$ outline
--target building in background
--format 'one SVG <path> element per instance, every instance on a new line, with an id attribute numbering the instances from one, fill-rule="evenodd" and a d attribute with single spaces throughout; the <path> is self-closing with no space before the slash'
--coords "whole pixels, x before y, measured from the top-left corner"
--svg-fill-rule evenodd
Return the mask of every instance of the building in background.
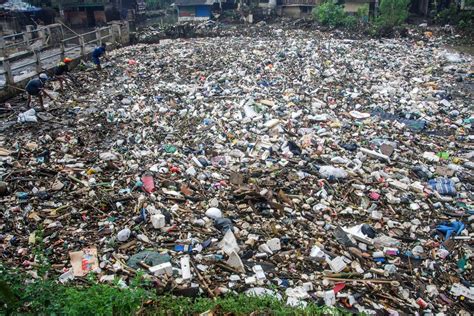
<path id="1" fill-rule="evenodd" d="M 17 33 L 24 29 L 26 25 L 29 25 L 37 23 L 36 21 L 41 22 L 36 16 L 43 10 L 40 8 L 23 1 L 19 0 L 12 0 L 4 1 L 0 0 L 0 34 L 5 35 Z"/>
<path id="2" fill-rule="evenodd" d="M 279 12 L 282 16 L 286 16 L 296 18 L 301 18 L 310 15 L 312 10 L 315 6 L 322 1 L 316 0 L 282 0 L 279 4 Z"/>
<path id="3" fill-rule="evenodd" d="M 110 0 L 52 0 L 52 6 L 58 10 L 65 23 L 66 23 L 72 26 L 83 26 L 92 27 L 106 24 L 105 7 Z"/>
<path id="4" fill-rule="evenodd" d="M 295 18 L 301 18 L 310 16 L 313 9 L 315 7 L 323 2 L 323 0 L 278 0 L 277 5 L 276 11 L 278 15 L 280 15 Z M 369 6 L 371 13 L 375 8 L 376 0 L 346 0 L 338 3 L 344 6 L 344 11 L 350 13 L 356 13 L 358 9 L 365 6 Z M 268 0 L 261 0 L 266 1 Z"/>
<path id="5" fill-rule="evenodd" d="M 65 23 L 74 26 L 94 27 L 104 25 L 112 20 L 134 20 L 136 14 L 141 12 L 143 13 L 145 4 L 144 0 L 52 0 L 52 6 L 58 10 Z"/>
<path id="6" fill-rule="evenodd" d="M 216 0 L 178 0 L 175 2 L 178 12 L 178 22 L 187 21 L 202 21 L 209 20 L 211 17 L 212 8 Z"/>
<path id="7" fill-rule="evenodd" d="M 364 7 L 367 6 L 369 7 L 369 12 L 374 12 L 375 8 L 376 1 L 374 0 L 346 0 L 344 3 L 344 11 L 350 13 L 357 13 L 359 9 Z"/>

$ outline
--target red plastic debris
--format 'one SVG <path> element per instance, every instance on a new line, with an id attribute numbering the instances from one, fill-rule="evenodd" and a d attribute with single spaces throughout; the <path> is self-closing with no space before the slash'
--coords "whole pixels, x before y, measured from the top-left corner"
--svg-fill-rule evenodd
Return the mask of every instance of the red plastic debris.
<path id="1" fill-rule="evenodd" d="M 154 191 L 155 190 L 155 186 L 153 176 L 149 175 L 142 176 L 143 188 L 145 191 L 145 192 L 150 193 Z"/>

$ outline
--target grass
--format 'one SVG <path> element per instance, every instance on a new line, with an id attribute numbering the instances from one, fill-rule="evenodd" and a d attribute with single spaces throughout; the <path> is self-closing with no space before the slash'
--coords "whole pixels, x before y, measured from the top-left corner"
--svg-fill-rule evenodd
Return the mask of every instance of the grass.
<path id="1" fill-rule="evenodd" d="M 349 313 L 333 308 L 318 306 L 310 302 L 306 307 L 300 307 L 296 308 L 287 305 L 283 302 L 269 296 L 260 297 L 241 295 L 231 295 L 213 300 L 206 298 L 198 298 L 194 299 L 182 297 L 174 297 L 168 296 L 162 297 L 154 308 L 152 314 L 159 315 L 189 315 L 202 313 L 211 310 L 216 314 L 222 315 L 231 313 L 237 315 L 249 315 L 253 313 L 256 315 L 349 315 Z"/>
<path id="2" fill-rule="evenodd" d="M 211 310 L 216 315 L 232 314 L 237 315 L 307 315 L 346 315 L 350 314 L 337 309 L 317 305 L 311 302 L 304 308 L 295 308 L 286 305 L 284 300 L 280 301 L 272 297 L 250 297 L 243 294 L 220 297 L 213 300 L 206 297 L 191 298 L 168 295 L 157 295 L 152 285 L 143 279 L 142 275 L 138 275 L 130 283 L 129 287 L 123 288 L 117 280 L 111 284 L 100 284 L 92 277 L 85 280 L 86 285 L 73 284 L 65 285 L 44 276 L 34 280 L 28 275 L 13 269 L 8 269 L 0 264 L 0 315 L 22 315 L 26 314 L 45 315 L 134 315 L 138 314 L 147 315 L 196 315 Z"/>

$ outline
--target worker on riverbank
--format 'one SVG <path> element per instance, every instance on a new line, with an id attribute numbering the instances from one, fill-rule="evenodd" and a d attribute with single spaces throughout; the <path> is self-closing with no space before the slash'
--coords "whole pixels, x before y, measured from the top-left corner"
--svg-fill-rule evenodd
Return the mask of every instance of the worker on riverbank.
<path id="1" fill-rule="evenodd" d="M 32 96 L 34 96 L 38 97 L 41 106 L 44 108 L 43 99 L 43 94 L 47 96 L 48 98 L 53 99 L 44 89 L 45 84 L 49 78 L 46 74 L 42 73 L 43 74 L 40 74 L 38 78 L 31 79 L 27 84 L 25 88 L 28 94 L 28 98 L 27 107 L 29 107 L 31 102 Z"/>
<path id="2" fill-rule="evenodd" d="M 102 45 L 98 47 L 95 48 L 92 53 L 92 60 L 95 65 L 97 70 L 101 70 L 101 67 L 100 58 L 103 57 L 107 59 L 106 54 L 106 44 L 104 43 L 102 43 Z"/>
<path id="3" fill-rule="evenodd" d="M 61 91 L 65 90 L 64 89 L 64 85 L 67 84 L 67 80 L 68 76 L 72 81 L 73 79 L 68 75 L 69 69 L 69 65 L 73 60 L 70 58 L 64 58 L 64 60 L 59 63 L 58 64 L 54 69 L 54 79 L 59 81 Z"/>

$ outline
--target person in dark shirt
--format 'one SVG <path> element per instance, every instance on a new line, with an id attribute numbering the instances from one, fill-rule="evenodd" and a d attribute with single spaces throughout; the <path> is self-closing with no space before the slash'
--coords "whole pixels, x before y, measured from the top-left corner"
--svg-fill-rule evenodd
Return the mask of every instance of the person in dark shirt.
<path id="1" fill-rule="evenodd" d="M 43 94 L 52 99 L 52 98 L 44 89 L 45 84 L 48 79 L 49 79 L 47 75 L 45 74 L 40 74 L 38 78 L 31 79 L 27 84 L 25 88 L 28 94 L 28 98 L 27 107 L 29 107 L 31 102 L 31 96 L 37 96 L 39 100 L 41 106 L 44 107 L 43 100 L 42 94 L 43 96 Z"/>
<path id="2" fill-rule="evenodd" d="M 64 60 L 59 63 L 58 64 L 54 69 L 54 78 L 59 81 L 61 91 L 65 90 L 64 89 L 64 84 L 67 83 L 66 77 L 69 71 L 68 64 L 73 60 L 69 58 L 64 58 Z"/>
<path id="3" fill-rule="evenodd" d="M 100 56 L 106 58 L 106 44 L 104 43 L 100 46 L 95 48 L 92 53 L 92 60 L 95 65 L 96 65 L 97 69 L 97 70 L 101 70 Z"/>

